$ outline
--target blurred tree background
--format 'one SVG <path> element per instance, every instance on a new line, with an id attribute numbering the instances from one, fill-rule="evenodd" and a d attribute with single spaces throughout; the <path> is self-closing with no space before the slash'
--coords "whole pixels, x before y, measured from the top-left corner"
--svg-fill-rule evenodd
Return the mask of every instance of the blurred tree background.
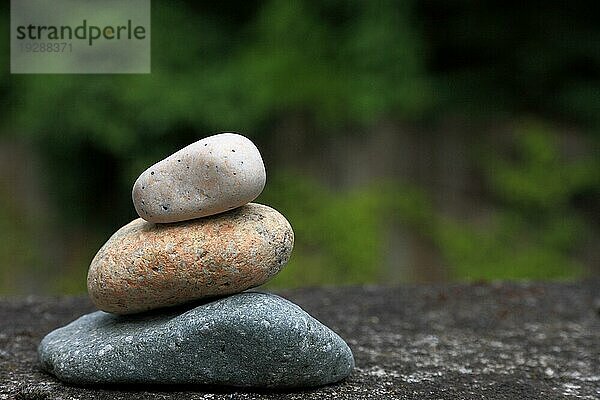
<path id="1" fill-rule="evenodd" d="M 235 131 L 251 137 L 261 150 L 267 166 L 268 184 L 258 201 L 271 205 L 288 217 L 296 232 L 296 246 L 290 263 L 271 285 L 291 286 L 438 281 L 457 279 L 570 279 L 600 274 L 600 25 L 590 4 L 554 2 L 349 0 L 176 2 L 152 0 L 152 73 L 148 75 L 10 75 L 9 70 L 9 6 L 0 4 L 0 53 L 4 55 L 0 72 L 0 294 L 84 292 L 87 268 L 95 252 L 115 230 L 136 217 L 130 198 L 132 182 L 147 167 L 185 145 L 216 132 Z"/>

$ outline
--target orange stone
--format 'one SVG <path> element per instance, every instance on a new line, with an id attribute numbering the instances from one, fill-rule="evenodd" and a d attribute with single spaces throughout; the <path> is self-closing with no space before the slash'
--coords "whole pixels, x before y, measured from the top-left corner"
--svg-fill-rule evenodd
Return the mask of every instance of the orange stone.
<path id="1" fill-rule="evenodd" d="M 251 203 L 228 212 L 204 218 L 170 224 L 154 224 L 139 218 L 122 227 L 106 242 L 93 259 L 89 269 L 87 283 L 89 295 L 99 309 L 116 314 L 127 314 L 181 304 L 202 298 L 232 294 L 263 284 L 277 274 L 288 261 L 293 247 L 294 235 L 290 225 L 283 215 L 268 206 Z"/>

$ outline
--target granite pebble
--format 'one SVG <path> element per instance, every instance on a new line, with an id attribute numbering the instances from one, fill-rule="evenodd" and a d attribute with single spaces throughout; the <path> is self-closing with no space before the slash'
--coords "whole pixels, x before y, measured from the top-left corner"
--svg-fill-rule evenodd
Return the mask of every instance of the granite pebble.
<path id="1" fill-rule="evenodd" d="M 283 215 L 268 206 L 251 203 L 234 210 L 205 218 L 173 224 L 153 224 L 138 218 L 117 231 L 102 247 L 92 261 L 88 273 L 87 284 L 89 296 L 99 309 L 118 314 L 129 314 L 183 303 L 203 298 L 237 293 L 267 282 L 282 269 L 290 257 L 294 240 L 293 230 Z"/>

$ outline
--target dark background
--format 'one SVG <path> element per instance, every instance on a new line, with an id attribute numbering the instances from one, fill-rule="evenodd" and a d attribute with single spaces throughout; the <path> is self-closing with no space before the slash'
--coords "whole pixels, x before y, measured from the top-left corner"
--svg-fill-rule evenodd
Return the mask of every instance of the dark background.
<path id="1" fill-rule="evenodd" d="M 0 294 L 84 292 L 88 262 L 112 232 L 136 217 L 129 194 L 134 180 L 146 167 L 195 140 L 222 131 L 241 132 L 255 141 L 266 161 L 268 184 L 258 201 L 275 207 L 288 217 L 297 235 L 292 260 L 271 285 L 295 286 L 494 279 L 573 279 L 600 274 L 600 26 L 595 2 L 425 0 L 421 1 L 230 1 L 208 2 L 152 0 L 152 73 L 148 75 L 10 75 L 9 70 L 9 1 L 0 4 L 0 250 Z"/>

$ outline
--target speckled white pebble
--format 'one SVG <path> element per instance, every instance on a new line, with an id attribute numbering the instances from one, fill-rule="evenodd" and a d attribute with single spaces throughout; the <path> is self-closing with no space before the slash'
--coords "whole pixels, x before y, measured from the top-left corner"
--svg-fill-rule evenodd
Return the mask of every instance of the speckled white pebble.
<path id="1" fill-rule="evenodd" d="M 263 190 L 266 180 L 266 174 L 263 160 L 256 146 L 246 137 L 231 133 L 224 133 L 205 138 L 188 146 L 150 167 L 139 176 L 133 187 L 132 196 L 135 209 L 140 217 L 150 222 L 159 223 L 170 223 L 198 218 L 220 213 L 241 206 L 254 200 Z"/>

